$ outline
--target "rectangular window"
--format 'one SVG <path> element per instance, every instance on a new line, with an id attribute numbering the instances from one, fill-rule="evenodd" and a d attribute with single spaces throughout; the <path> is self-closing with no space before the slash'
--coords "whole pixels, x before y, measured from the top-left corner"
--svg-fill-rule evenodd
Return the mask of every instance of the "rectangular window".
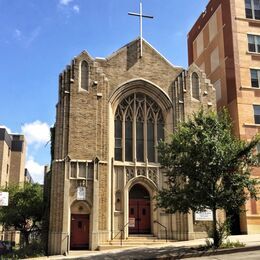
<path id="1" fill-rule="evenodd" d="M 246 18 L 253 19 L 258 19 L 256 20 L 260 19 L 260 0 L 245 0 L 245 6 Z"/>
<path id="2" fill-rule="evenodd" d="M 77 162 L 71 162 L 71 177 L 73 178 L 77 178 Z"/>
<path id="3" fill-rule="evenodd" d="M 88 163 L 88 170 L 87 179 L 89 180 L 93 180 L 94 176 L 94 164 L 92 163 Z"/>
<path id="4" fill-rule="evenodd" d="M 254 69 L 250 69 L 251 79 L 251 86 L 255 88 L 259 88 L 260 84 L 259 85 L 260 81 L 260 70 Z"/>
<path id="5" fill-rule="evenodd" d="M 86 179 L 87 177 L 87 162 L 81 162 L 75 161 L 71 161 L 70 164 L 70 177 L 73 178 L 81 178 Z"/>
<path id="6" fill-rule="evenodd" d="M 79 169 L 79 178 L 86 178 L 86 173 L 87 173 L 86 169 L 87 170 L 86 166 L 86 162 L 80 162 L 78 163 Z"/>
<path id="7" fill-rule="evenodd" d="M 253 12 L 252 8 L 252 5 L 251 0 L 245 0 L 245 4 L 246 18 L 248 18 L 252 19 L 253 17 L 252 10 Z"/>
<path id="8" fill-rule="evenodd" d="M 253 106 L 254 110 L 254 118 L 255 124 L 260 124 L 260 105 L 255 105 Z"/>
<path id="9" fill-rule="evenodd" d="M 249 33 L 248 38 L 248 48 L 249 52 L 251 52 L 260 53 L 260 36 L 256 35 L 250 35 Z"/>

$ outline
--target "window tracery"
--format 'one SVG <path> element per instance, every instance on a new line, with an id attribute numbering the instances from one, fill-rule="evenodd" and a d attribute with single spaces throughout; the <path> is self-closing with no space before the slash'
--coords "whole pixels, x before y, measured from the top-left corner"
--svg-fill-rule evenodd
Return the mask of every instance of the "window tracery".
<path id="1" fill-rule="evenodd" d="M 120 161 L 134 161 L 135 158 L 139 162 L 143 162 L 147 160 L 150 162 L 157 162 L 156 147 L 160 139 L 164 140 L 164 122 L 162 110 L 154 100 L 147 95 L 142 93 L 135 93 L 128 96 L 121 101 L 116 110 L 115 115 L 115 160 Z"/>

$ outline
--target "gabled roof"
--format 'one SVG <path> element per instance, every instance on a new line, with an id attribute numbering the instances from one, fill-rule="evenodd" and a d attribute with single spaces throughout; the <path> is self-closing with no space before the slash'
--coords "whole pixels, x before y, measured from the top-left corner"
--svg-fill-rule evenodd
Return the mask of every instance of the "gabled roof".
<path id="1" fill-rule="evenodd" d="M 148 46 L 154 51 L 167 63 L 171 66 L 175 68 L 181 68 L 183 67 L 177 66 L 173 64 L 163 55 L 154 47 L 146 40 L 143 37 L 143 43 L 144 43 Z M 110 60 L 111 59 L 120 53 L 126 48 L 135 42 L 140 40 L 140 37 L 137 37 L 137 38 L 123 46 L 116 51 L 114 52 L 106 58 L 106 60 Z"/>

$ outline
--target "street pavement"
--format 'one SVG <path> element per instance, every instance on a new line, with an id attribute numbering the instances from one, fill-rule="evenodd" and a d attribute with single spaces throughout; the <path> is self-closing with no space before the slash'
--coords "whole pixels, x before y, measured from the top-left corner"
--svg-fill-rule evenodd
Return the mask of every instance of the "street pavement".
<path id="1" fill-rule="evenodd" d="M 166 260 L 180 259 L 190 257 L 192 257 L 191 253 L 198 252 L 191 248 L 201 245 L 205 245 L 205 239 L 196 239 L 198 240 L 182 241 L 166 243 L 161 245 L 141 246 L 133 248 L 124 248 L 102 251 L 70 251 L 70 254 L 66 256 L 55 256 L 36 258 L 40 260 L 49 259 L 82 259 L 105 260 L 137 260 L 146 259 L 153 260 L 157 259 Z M 251 260 L 260 259 L 260 234 L 255 235 L 249 235 L 231 236 L 227 239 L 234 242 L 239 241 L 245 244 L 245 248 L 235 249 L 227 249 L 229 254 L 222 255 L 224 254 L 219 255 L 200 257 L 194 258 L 188 258 L 191 259 L 212 259 L 219 260 L 226 259 L 230 260 L 237 259 L 242 259 Z M 236 253 L 238 249 L 240 252 Z M 243 251 L 248 250 L 247 253 Z"/>
<path id="2" fill-rule="evenodd" d="M 239 252 L 237 253 L 220 255 L 210 256 L 189 258 L 189 260 L 226 260 L 259 260 L 260 258 L 260 250 L 256 250 L 256 251 L 243 252 Z"/>

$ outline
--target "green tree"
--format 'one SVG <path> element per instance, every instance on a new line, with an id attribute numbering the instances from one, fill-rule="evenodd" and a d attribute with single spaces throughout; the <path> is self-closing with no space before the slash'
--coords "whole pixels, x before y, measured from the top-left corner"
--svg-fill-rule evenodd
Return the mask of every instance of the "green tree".
<path id="1" fill-rule="evenodd" d="M 3 190 L 9 192 L 9 205 L 0 208 L 0 221 L 3 225 L 5 229 L 13 228 L 20 231 L 27 246 L 29 243 L 29 235 L 36 232 L 40 232 L 42 218 L 43 216 L 43 190 L 41 185 L 37 184 L 33 184 L 25 183 L 23 187 L 15 186 L 11 186 Z"/>
<path id="2" fill-rule="evenodd" d="M 258 135 L 250 142 L 241 141 L 232 134 L 232 125 L 228 114 L 225 110 L 218 114 L 212 111 L 206 111 L 201 110 L 185 122 L 181 123 L 178 128 L 173 134 L 170 143 L 161 142 L 158 147 L 160 160 L 161 165 L 165 168 L 169 181 L 167 189 L 162 189 L 158 194 L 157 199 L 158 207 L 165 208 L 167 213 L 174 213 L 178 211 L 184 213 L 203 211 L 209 208 L 213 213 L 212 232 L 215 247 L 219 247 L 221 242 L 221 238 L 217 229 L 216 209 L 223 209 L 229 211 L 238 212 L 245 203 L 247 199 L 252 198 L 257 199 L 257 188 L 258 180 L 250 178 L 250 173 L 251 167 L 257 164 L 257 159 L 254 155 L 254 148 L 260 140 Z"/>

